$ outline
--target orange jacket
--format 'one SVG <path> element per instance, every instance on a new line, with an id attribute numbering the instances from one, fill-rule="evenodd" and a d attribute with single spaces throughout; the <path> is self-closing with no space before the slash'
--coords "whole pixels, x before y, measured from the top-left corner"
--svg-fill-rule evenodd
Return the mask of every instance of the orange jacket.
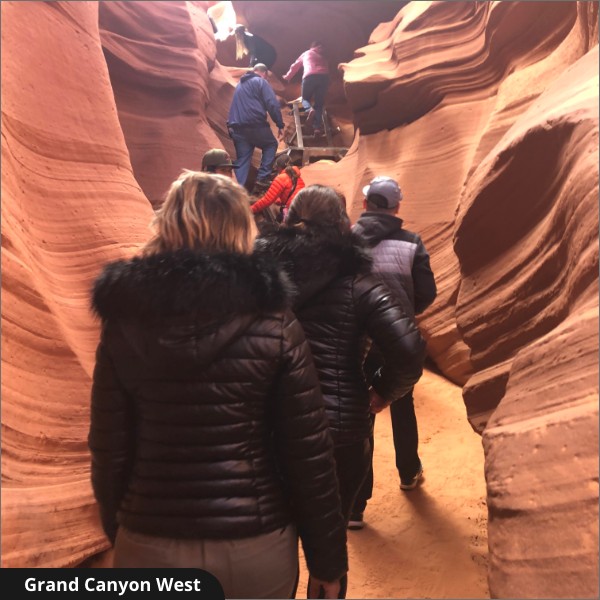
<path id="1" fill-rule="evenodd" d="M 252 212 L 255 214 L 263 210 L 275 202 L 285 207 L 289 207 L 289 205 L 298 192 L 306 186 L 300 174 L 300 169 L 295 166 L 293 168 L 298 176 L 296 187 L 293 194 L 291 194 L 293 186 L 292 180 L 284 170 L 278 175 L 274 179 L 266 193 L 255 203 L 251 207 Z"/>

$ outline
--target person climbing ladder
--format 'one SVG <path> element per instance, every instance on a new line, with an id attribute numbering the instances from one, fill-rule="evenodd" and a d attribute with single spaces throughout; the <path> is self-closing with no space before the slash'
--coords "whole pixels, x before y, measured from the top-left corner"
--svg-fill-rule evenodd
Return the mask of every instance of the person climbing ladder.
<path id="1" fill-rule="evenodd" d="M 235 26 L 234 34 L 236 39 L 236 59 L 241 60 L 244 56 L 249 54 L 250 61 L 248 66 L 253 67 L 259 63 L 265 64 L 270 71 L 277 58 L 275 48 L 260 36 L 250 33 L 242 23 Z"/>
<path id="2" fill-rule="evenodd" d="M 284 125 L 279 104 L 272 88 L 266 80 L 267 69 L 266 65 L 260 63 L 255 65 L 253 69 L 242 76 L 235 90 L 229 112 L 227 125 L 230 136 L 233 140 L 236 152 L 235 166 L 238 183 L 244 187 L 246 183 L 251 165 L 252 155 L 256 146 L 262 150 L 262 157 L 255 185 L 256 190 L 263 194 L 269 186 L 271 171 L 275 157 L 279 140 L 283 139 L 283 129 Z M 278 139 L 275 138 L 267 120 L 267 113 L 278 127 Z"/>
<path id="3" fill-rule="evenodd" d="M 289 82 L 301 68 L 303 69 L 302 88 L 301 94 L 303 108 L 308 111 L 307 125 L 314 127 L 314 136 L 323 135 L 323 111 L 326 95 L 329 85 L 329 65 L 325 50 L 321 42 L 313 41 L 308 50 L 301 54 L 290 67 L 287 73 L 283 76 L 284 80 Z M 310 104 L 314 98 L 314 108 Z"/>

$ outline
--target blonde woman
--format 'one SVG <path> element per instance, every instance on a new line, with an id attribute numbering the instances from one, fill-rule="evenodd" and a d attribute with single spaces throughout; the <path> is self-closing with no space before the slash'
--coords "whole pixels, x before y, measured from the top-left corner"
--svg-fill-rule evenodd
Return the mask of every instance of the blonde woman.
<path id="1" fill-rule="evenodd" d="M 173 183 L 155 220 L 156 234 L 137 257 L 108 264 L 94 285 L 93 308 L 103 321 L 94 374 L 89 444 L 92 455 L 92 482 L 106 535 L 115 544 L 114 567 L 193 567 L 207 570 L 219 579 L 227 598 L 294 598 L 298 572 L 297 531 L 301 537 L 309 571 L 334 598 L 347 568 L 346 539 L 334 467 L 332 446 L 315 368 L 302 329 L 289 309 L 288 281 L 272 262 L 251 254 L 255 231 L 246 191 L 228 177 L 186 171 Z"/>
<path id="2" fill-rule="evenodd" d="M 276 60 L 277 56 L 275 48 L 261 37 L 249 32 L 243 24 L 237 24 L 234 30 L 236 42 L 236 59 L 241 60 L 244 56 L 249 55 L 249 66 L 252 67 L 259 63 L 265 64 L 270 71 Z"/>

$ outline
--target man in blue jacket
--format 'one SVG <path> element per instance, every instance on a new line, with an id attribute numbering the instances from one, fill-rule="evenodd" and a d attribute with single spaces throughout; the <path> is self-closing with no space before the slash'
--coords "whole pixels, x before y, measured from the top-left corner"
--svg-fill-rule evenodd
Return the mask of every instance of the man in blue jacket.
<path id="1" fill-rule="evenodd" d="M 268 69 L 264 64 L 259 63 L 254 66 L 252 70 L 242 76 L 238 85 L 235 90 L 228 117 L 227 126 L 236 150 L 236 177 L 240 185 L 245 185 L 248 176 L 254 149 L 258 147 L 263 152 L 257 178 L 257 187 L 268 187 L 272 167 L 278 146 L 278 142 L 272 133 L 267 118 L 268 113 L 278 128 L 278 139 L 282 140 L 284 124 L 279 104 L 272 88 L 266 80 Z"/>

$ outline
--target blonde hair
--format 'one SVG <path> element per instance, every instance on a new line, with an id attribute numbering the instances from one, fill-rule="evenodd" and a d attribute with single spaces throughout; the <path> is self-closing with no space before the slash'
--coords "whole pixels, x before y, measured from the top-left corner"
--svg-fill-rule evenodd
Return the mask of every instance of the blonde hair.
<path id="1" fill-rule="evenodd" d="M 246 46 L 244 38 L 245 28 L 243 25 L 237 25 L 235 29 L 236 53 L 236 60 L 241 60 L 244 56 L 248 54 L 249 52 Z"/>
<path id="2" fill-rule="evenodd" d="M 249 199 L 246 190 L 226 176 L 185 170 L 171 186 L 161 207 L 157 212 L 153 221 L 156 232 L 155 236 L 144 248 L 144 254 L 148 255 L 181 249 L 197 250 L 209 253 L 230 252 L 247 254 L 251 252 L 257 231 L 249 206 Z"/>

